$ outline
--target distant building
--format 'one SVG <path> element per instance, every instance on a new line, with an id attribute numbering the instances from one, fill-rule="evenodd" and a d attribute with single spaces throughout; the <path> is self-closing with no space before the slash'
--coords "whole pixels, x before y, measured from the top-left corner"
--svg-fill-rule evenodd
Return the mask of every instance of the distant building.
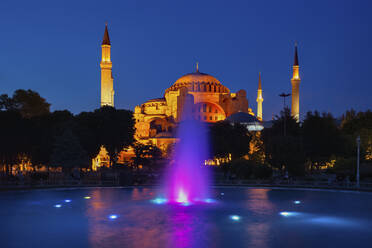
<path id="1" fill-rule="evenodd" d="M 255 131 L 260 131 L 266 126 L 263 122 L 263 111 L 262 104 L 264 100 L 263 95 L 261 77 L 259 72 L 257 96 L 257 118 L 249 106 L 246 90 L 241 89 L 234 94 L 216 78 L 208 74 L 200 72 L 197 63 L 195 72 L 189 73 L 179 78 L 165 91 L 163 96 L 159 98 L 149 100 L 135 107 L 134 114 L 136 131 L 135 137 L 139 142 L 147 144 L 149 143 L 158 146 L 161 150 L 166 151 L 169 145 L 177 142 L 174 131 L 180 121 L 182 121 L 182 115 L 185 110 L 185 105 L 189 106 L 191 115 L 194 119 L 210 123 L 221 121 L 227 119 L 233 122 L 239 122 L 247 126 L 248 130 Z M 106 24 L 102 46 L 101 75 L 101 106 L 109 105 L 114 107 L 114 96 L 111 55 L 111 45 L 109 37 L 107 25 Z M 299 120 L 299 86 L 300 82 L 297 49 L 297 44 L 295 50 L 295 56 L 293 68 L 293 76 L 291 80 L 292 86 L 292 116 Z M 106 161 L 107 158 L 101 160 L 97 158 L 93 161 Z M 105 151 L 101 151 L 102 155 Z"/>

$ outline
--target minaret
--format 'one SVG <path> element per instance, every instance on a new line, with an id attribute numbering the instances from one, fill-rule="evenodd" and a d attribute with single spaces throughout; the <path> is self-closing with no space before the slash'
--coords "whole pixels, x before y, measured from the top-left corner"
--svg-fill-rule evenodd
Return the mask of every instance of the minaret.
<path id="1" fill-rule="evenodd" d="M 111 50 L 111 46 L 108 31 L 107 22 L 106 25 L 103 39 L 101 47 L 102 49 L 102 57 L 100 65 L 101 69 L 101 107 L 104 106 L 110 106 L 114 107 L 114 99 L 113 80 L 112 73 Z"/>
<path id="2" fill-rule="evenodd" d="M 293 68 L 293 75 L 291 80 L 292 88 L 292 94 L 291 113 L 292 117 L 294 117 L 297 121 L 298 122 L 300 121 L 299 108 L 299 89 L 301 80 L 299 74 L 299 68 L 298 57 L 297 48 L 297 44 L 296 42 L 295 47 L 294 61 Z"/>
<path id="3" fill-rule="evenodd" d="M 261 76 L 261 72 L 259 72 L 258 91 L 257 89 L 257 117 L 261 122 L 262 120 L 262 103 L 264 99 L 263 100 L 262 93 L 262 89 Z"/>

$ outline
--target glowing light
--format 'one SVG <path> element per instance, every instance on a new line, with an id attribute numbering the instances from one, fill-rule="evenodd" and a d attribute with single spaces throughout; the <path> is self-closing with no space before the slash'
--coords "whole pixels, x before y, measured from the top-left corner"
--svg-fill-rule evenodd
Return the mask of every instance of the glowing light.
<path id="1" fill-rule="evenodd" d="M 61 208 L 63 206 L 61 204 L 57 204 L 53 206 L 56 208 Z"/>
<path id="2" fill-rule="evenodd" d="M 293 204 L 301 204 L 301 201 L 297 200 L 293 202 L 295 203 Z"/>
<path id="3" fill-rule="evenodd" d="M 91 197 L 89 196 L 85 196 L 84 199 L 91 199 Z"/>
<path id="4" fill-rule="evenodd" d="M 224 193 L 221 193 L 221 195 L 224 195 Z"/>
<path id="5" fill-rule="evenodd" d="M 231 214 L 230 219 L 234 221 L 238 221 L 242 218 L 240 216 L 236 215 L 232 215 Z"/>
<path id="6" fill-rule="evenodd" d="M 167 199 L 163 198 L 156 198 L 152 200 L 153 203 L 158 204 L 163 204 L 167 202 Z"/>
<path id="7" fill-rule="evenodd" d="M 187 195 L 186 195 L 182 189 L 180 189 L 178 195 L 177 200 L 175 200 L 179 203 L 187 203 L 188 201 Z"/>
<path id="8" fill-rule="evenodd" d="M 204 200 L 204 202 L 209 203 L 213 203 L 216 201 L 214 199 L 208 198 Z"/>
<path id="9" fill-rule="evenodd" d="M 299 213 L 295 212 L 290 212 L 285 211 L 278 213 L 282 216 L 287 217 L 291 217 L 299 215 Z"/>
<path id="10" fill-rule="evenodd" d="M 71 200 L 67 199 L 64 201 L 67 203 L 71 202 Z"/>
<path id="11" fill-rule="evenodd" d="M 117 219 L 119 217 L 116 215 L 110 215 L 109 218 L 113 220 L 113 219 Z"/>

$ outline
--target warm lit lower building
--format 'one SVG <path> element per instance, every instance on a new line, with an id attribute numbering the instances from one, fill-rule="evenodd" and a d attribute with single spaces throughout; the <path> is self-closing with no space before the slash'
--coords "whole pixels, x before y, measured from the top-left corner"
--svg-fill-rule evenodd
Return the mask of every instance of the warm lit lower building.
<path id="1" fill-rule="evenodd" d="M 135 107 L 134 116 L 136 123 L 136 139 L 141 142 L 150 142 L 165 150 L 168 145 L 175 142 L 175 138 L 174 131 L 176 126 L 182 119 L 182 114 L 188 105 L 188 111 L 194 119 L 210 123 L 224 120 L 229 116 L 235 113 L 241 112 L 254 114 L 249 108 L 245 90 L 240 90 L 235 93 L 231 93 L 229 89 L 213 76 L 200 72 L 197 67 L 195 72 L 184 75 L 174 82 L 172 86 L 166 89 L 162 98 L 152 99 L 140 105 Z"/>

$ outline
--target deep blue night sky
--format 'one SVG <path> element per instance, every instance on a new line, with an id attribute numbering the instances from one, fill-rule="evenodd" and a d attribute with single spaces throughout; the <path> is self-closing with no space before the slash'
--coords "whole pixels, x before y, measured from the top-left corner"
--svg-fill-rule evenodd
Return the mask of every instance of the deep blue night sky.
<path id="1" fill-rule="evenodd" d="M 129 109 L 151 98 L 162 97 L 164 90 L 182 75 L 194 71 L 196 61 L 200 62 L 200 71 L 213 75 L 232 91 L 244 89 L 248 92 L 249 105 L 256 113 L 256 98 L 258 71 L 262 72 L 264 98 L 263 107 L 264 119 L 269 119 L 283 107 L 278 93 L 291 91 L 290 81 L 294 41 L 299 41 L 299 57 L 302 79 L 300 93 L 301 115 L 310 110 L 329 111 L 339 117 L 346 109 L 366 110 L 372 106 L 371 98 L 372 84 L 370 72 L 372 68 L 372 37 L 370 28 L 372 24 L 371 1 L 327 1 L 323 0 L 311 1 L 250 1 L 246 0 L 236 1 L 201 0 L 175 1 L 98 1 L 94 0 L 86 1 L 14 1 L 2 0 L 0 10 L 1 36 L 0 93 L 12 94 L 14 90 L 21 88 L 36 90 L 52 104 L 52 110 L 67 109 L 75 113 L 92 110 L 100 106 L 100 45 L 104 30 L 104 23 L 108 21 L 112 48 L 112 56 L 116 107 Z"/>

